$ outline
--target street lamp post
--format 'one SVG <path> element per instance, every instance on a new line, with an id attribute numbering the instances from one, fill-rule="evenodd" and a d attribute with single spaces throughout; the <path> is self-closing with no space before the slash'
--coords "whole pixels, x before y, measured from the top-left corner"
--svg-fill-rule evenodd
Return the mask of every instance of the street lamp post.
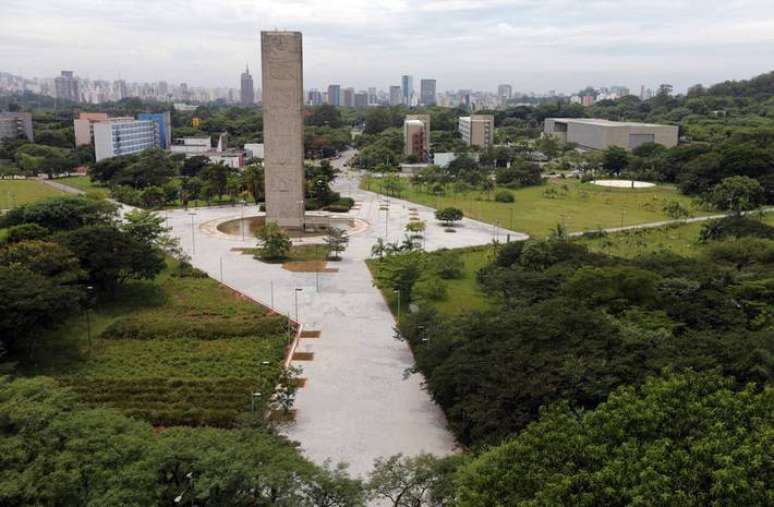
<path id="1" fill-rule="evenodd" d="M 192 232 L 192 254 L 195 255 L 195 219 L 196 213 L 189 213 L 190 217 L 191 215 Z"/>
<path id="2" fill-rule="evenodd" d="M 302 291 L 304 289 L 300 288 L 295 288 L 294 296 L 295 304 L 295 319 L 298 324 L 299 322 L 299 316 L 298 297 L 298 293 Z"/>

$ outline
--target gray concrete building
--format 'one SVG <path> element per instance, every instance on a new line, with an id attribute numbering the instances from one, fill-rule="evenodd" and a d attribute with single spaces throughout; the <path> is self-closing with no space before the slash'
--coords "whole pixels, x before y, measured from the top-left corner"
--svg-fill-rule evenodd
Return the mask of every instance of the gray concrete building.
<path id="1" fill-rule="evenodd" d="M 304 171 L 303 126 L 303 75 L 302 32 L 274 31 L 261 31 L 263 109 L 264 156 L 266 206 L 266 219 L 283 227 L 300 228 L 304 226 Z"/>
<path id="2" fill-rule="evenodd" d="M 55 84 L 56 98 L 76 102 L 80 102 L 80 95 L 78 81 L 75 79 L 73 71 L 68 71 L 62 70 L 60 76 L 55 78 Z"/>
<path id="3" fill-rule="evenodd" d="M 414 92 L 413 81 L 413 77 L 409 75 L 403 75 L 401 78 L 401 86 L 402 100 L 403 104 L 409 107 L 413 106 Z"/>
<path id="4" fill-rule="evenodd" d="M 241 74 L 240 87 L 240 106 L 247 107 L 254 105 L 255 101 L 255 95 L 253 79 L 249 71 L 249 67 L 246 66 L 245 72 Z"/>
<path id="5" fill-rule="evenodd" d="M 436 104 L 436 79 L 421 79 L 420 84 L 420 101 L 421 105 L 426 106 L 431 106 Z"/>
<path id="6" fill-rule="evenodd" d="M 7 138 L 13 138 L 24 137 L 30 142 L 34 142 L 32 120 L 32 114 L 28 112 L 0 112 L 0 140 Z"/>
<path id="7" fill-rule="evenodd" d="M 657 143 L 669 148 L 678 144 L 678 126 L 629 122 L 618 122 L 601 119 L 569 118 L 547 118 L 544 123 L 544 135 L 553 136 L 563 143 L 574 143 L 585 149 L 604 150 L 611 146 L 617 146 L 628 150 L 632 150 L 645 143 Z"/>
<path id="8" fill-rule="evenodd" d="M 401 90 L 401 86 L 393 85 L 389 87 L 389 106 L 396 106 L 402 103 L 402 99 Z"/>
<path id="9" fill-rule="evenodd" d="M 328 104 L 335 106 L 341 106 L 341 89 L 340 85 L 336 84 L 332 84 L 328 86 L 328 91 L 327 96 Z"/>

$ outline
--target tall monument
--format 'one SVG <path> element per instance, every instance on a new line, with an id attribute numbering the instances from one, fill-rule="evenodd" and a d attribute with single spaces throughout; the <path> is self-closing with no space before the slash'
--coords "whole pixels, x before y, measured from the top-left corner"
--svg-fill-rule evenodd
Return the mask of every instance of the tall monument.
<path id="1" fill-rule="evenodd" d="M 266 219 L 283 227 L 302 228 L 304 224 L 304 169 L 303 132 L 303 97 L 302 34 L 298 32 L 274 31 L 261 31 L 264 152 Z"/>

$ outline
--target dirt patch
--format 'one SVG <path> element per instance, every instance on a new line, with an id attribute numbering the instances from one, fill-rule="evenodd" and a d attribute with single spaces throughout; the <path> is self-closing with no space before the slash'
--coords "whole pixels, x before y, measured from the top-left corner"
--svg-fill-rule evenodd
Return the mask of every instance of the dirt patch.
<path id="1" fill-rule="evenodd" d="M 319 338 L 321 334 L 322 333 L 318 330 L 305 330 L 301 332 L 300 337 L 303 338 Z"/>
<path id="2" fill-rule="evenodd" d="M 312 361 L 314 358 L 314 353 L 312 352 L 295 352 L 292 357 L 293 362 L 294 361 Z"/>
<path id="3" fill-rule="evenodd" d="M 296 409 L 292 409 L 286 410 L 281 409 L 279 410 L 274 410 L 270 412 L 268 419 L 273 422 L 278 423 L 289 423 L 295 421 L 296 417 Z"/>
<path id="4" fill-rule="evenodd" d="M 327 272 L 326 265 L 326 261 L 314 260 L 310 260 L 308 261 L 290 261 L 282 264 L 283 269 L 293 272 Z"/>
<path id="5" fill-rule="evenodd" d="M 297 378 L 293 379 L 293 385 L 298 388 L 302 388 L 306 386 L 307 380 L 306 378 Z"/>

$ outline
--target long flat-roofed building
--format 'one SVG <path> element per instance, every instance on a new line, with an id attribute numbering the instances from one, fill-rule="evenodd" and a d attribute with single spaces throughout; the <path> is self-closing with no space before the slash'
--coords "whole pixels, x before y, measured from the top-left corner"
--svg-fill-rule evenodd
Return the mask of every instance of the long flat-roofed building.
<path id="1" fill-rule="evenodd" d="M 459 118 L 459 124 L 458 128 L 462 138 L 465 143 L 470 146 L 478 146 L 484 148 L 490 147 L 494 141 L 494 115 L 479 114 Z"/>
<path id="2" fill-rule="evenodd" d="M 114 156 L 136 154 L 148 149 L 160 149 L 160 139 L 159 126 L 157 122 L 150 120 L 116 119 L 94 123 L 93 127 L 95 148 L 95 157 L 97 162 Z"/>
<path id="3" fill-rule="evenodd" d="M 544 134 L 554 136 L 563 143 L 574 143 L 583 148 L 602 150 L 612 146 L 617 146 L 628 150 L 632 150 L 645 143 L 657 143 L 669 148 L 678 144 L 678 126 L 630 122 L 618 122 L 601 119 L 569 118 L 547 118 L 544 123 Z"/>

